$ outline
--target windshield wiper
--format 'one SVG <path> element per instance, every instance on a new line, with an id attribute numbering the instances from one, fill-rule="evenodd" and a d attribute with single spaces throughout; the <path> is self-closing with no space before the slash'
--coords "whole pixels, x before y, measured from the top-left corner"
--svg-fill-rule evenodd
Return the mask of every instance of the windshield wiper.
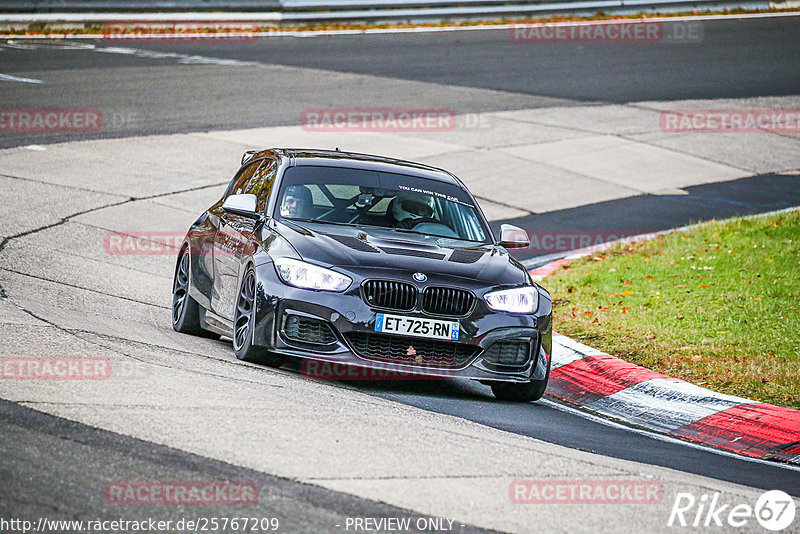
<path id="1" fill-rule="evenodd" d="M 441 236 L 437 236 L 433 234 L 428 234 L 414 230 L 410 229 L 401 228 L 385 227 L 385 229 L 403 233 L 411 233 L 425 236 L 434 237 L 443 237 Z"/>
<path id="2" fill-rule="evenodd" d="M 439 241 L 447 239 L 451 240 L 471 242 L 472 243 L 479 243 L 482 245 L 488 244 L 484 241 L 474 240 L 457 237 L 451 237 L 425 233 L 410 229 L 384 227 L 387 229 L 403 233 L 411 233 L 421 235 L 428 237 L 435 238 Z"/>
<path id="3" fill-rule="evenodd" d="M 353 226 L 352 224 L 340 222 L 321 220 L 317 220 L 302 218 L 292 218 L 284 217 L 284 219 L 289 221 L 296 222 L 303 222 L 321 224 L 337 225 L 346 226 Z"/>

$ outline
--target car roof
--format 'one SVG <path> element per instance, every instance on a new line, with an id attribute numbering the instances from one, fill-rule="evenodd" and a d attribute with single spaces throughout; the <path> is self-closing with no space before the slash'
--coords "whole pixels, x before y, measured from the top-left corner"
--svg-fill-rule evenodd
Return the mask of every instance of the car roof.
<path id="1" fill-rule="evenodd" d="M 462 183 L 451 173 L 442 169 L 414 162 L 381 156 L 350 152 L 313 149 L 291 148 L 273 148 L 266 151 L 288 161 L 291 166 L 322 166 L 343 167 L 389 173 L 408 174 L 463 187 Z"/>

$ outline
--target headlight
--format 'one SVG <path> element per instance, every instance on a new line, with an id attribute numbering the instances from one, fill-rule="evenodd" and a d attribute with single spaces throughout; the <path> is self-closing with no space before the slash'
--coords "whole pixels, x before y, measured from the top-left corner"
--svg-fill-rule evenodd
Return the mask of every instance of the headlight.
<path id="1" fill-rule="evenodd" d="M 484 299 L 490 309 L 497 311 L 503 311 L 513 313 L 528 314 L 536 312 L 538 305 L 538 290 L 534 285 L 524 287 L 491 292 L 484 295 Z"/>
<path id="2" fill-rule="evenodd" d="M 274 261 L 277 273 L 281 280 L 288 285 L 300 288 L 325 291 L 341 292 L 346 290 L 352 282 L 351 278 L 331 270 L 301 261 L 289 258 L 281 258 Z"/>

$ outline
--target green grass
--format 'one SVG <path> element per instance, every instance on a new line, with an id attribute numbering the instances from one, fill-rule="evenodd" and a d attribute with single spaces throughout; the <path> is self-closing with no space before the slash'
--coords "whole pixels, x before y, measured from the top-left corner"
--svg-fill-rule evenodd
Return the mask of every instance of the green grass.
<path id="1" fill-rule="evenodd" d="M 554 299 L 554 322 L 556 330 L 628 361 L 722 392 L 800 409 L 800 210 L 776 215 L 707 222 L 684 232 L 675 232 L 650 241 L 627 243 L 567 265 L 543 281 Z"/>

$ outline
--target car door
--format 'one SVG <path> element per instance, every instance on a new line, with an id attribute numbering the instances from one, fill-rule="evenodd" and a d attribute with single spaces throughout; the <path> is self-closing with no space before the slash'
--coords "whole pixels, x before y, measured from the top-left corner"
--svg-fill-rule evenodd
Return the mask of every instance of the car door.
<path id="1" fill-rule="evenodd" d="M 240 277 L 248 259 L 255 251 L 258 244 L 258 237 L 255 233 L 256 220 L 223 211 L 220 204 L 218 215 L 219 221 L 215 238 L 213 258 L 215 274 L 215 292 L 216 300 L 211 302 L 215 313 L 229 320 L 233 318 Z M 252 163 L 241 174 L 230 194 L 254 194 L 257 198 L 257 210 L 261 213 L 265 213 L 278 165 L 273 159 L 264 159 Z"/>
<path id="2" fill-rule="evenodd" d="M 230 253 L 227 250 L 228 243 L 225 241 L 223 231 L 230 233 L 225 228 L 230 223 L 231 215 L 226 213 L 221 207 L 229 195 L 243 193 L 246 185 L 263 161 L 259 160 L 251 163 L 241 169 L 221 200 L 209 210 L 209 219 L 215 230 L 211 257 L 213 277 L 213 290 L 211 300 L 211 308 L 218 316 L 227 317 L 226 309 L 230 307 L 230 297 L 225 298 L 223 288 L 230 283 L 229 279 L 235 274 L 230 272 L 230 263 L 224 261 L 224 256 Z"/>

